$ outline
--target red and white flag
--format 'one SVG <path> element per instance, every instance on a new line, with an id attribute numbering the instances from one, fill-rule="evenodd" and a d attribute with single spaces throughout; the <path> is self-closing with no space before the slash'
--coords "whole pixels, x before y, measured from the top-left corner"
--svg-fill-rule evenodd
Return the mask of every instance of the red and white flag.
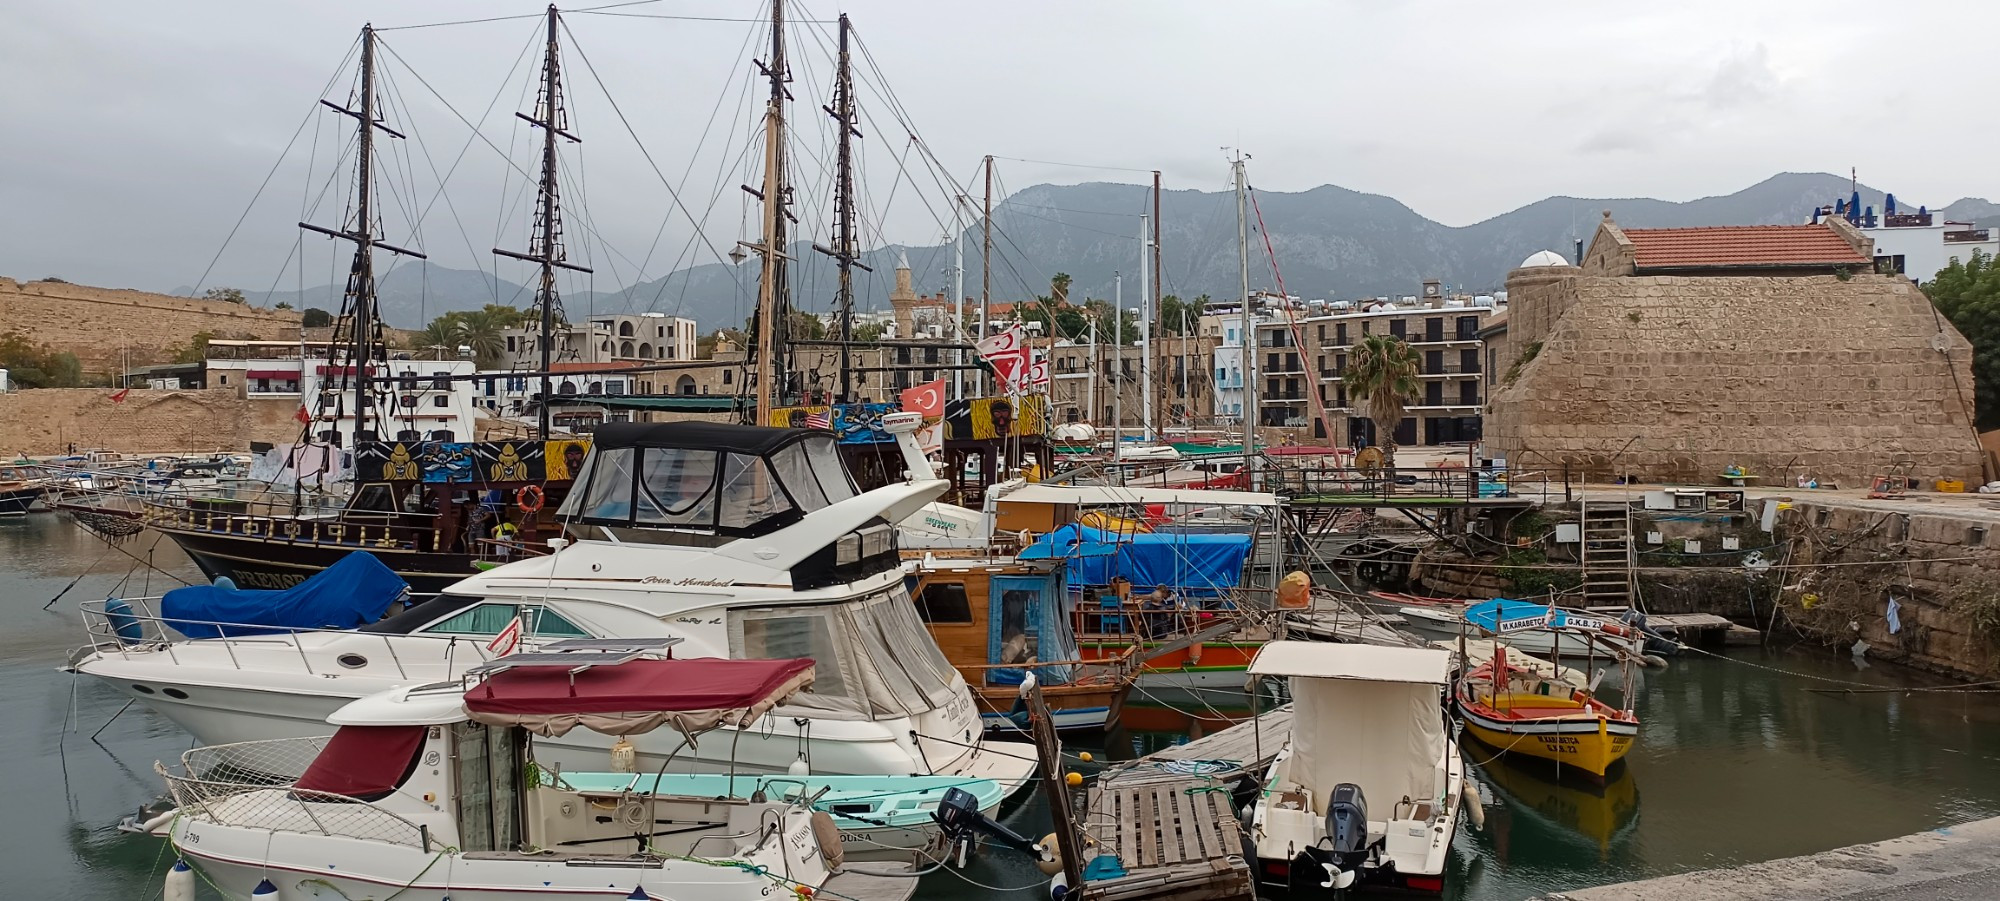
<path id="1" fill-rule="evenodd" d="M 945 380 L 941 378 L 934 381 L 912 387 L 901 393 L 901 407 L 904 412 L 918 412 L 928 419 L 942 418 L 944 412 Z"/>
<path id="2" fill-rule="evenodd" d="M 510 621 L 488 644 L 487 649 L 494 652 L 498 656 L 504 656 L 516 650 L 520 646 L 523 629 L 523 623 L 518 612 Z"/>
<path id="3" fill-rule="evenodd" d="M 110 400 L 116 403 L 122 403 L 127 397 L 132 389 L 129 386 L 110 395 Z"/>
<path id="4" fill-rule="evenodd" d="M 1044 386 L 1050 383 L 1049 362 L 1044 359 L 1036 361 L 1028 367 L 1029 383 L 1034 386 Z"/>
<path id="5" fill-rule="evenodd" d="M 1002 332 L 983 338 L 975 346 L 977 352 L 984 358 L 990 358 L 1001 355 L 1022 353 L 1024 349 L 1024 336 L 1019 326 L 1014 326 Z"/>
<path id="6" fill-rule="evenodd" d="M 306 406 L 302 404 L 295 412 L 293 419 L 302 424 L 308 424 L 312 422 L 312 417 Z"/>

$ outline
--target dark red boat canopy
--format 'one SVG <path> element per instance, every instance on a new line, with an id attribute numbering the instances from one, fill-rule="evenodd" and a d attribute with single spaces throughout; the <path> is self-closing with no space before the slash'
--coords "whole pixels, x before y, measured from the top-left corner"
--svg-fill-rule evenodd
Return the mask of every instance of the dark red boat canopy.
<path id="1" fill-rule="evenodd" d="M 813 681 L 812 659 L 743 660 L 694 658 L 690 659 L 645 659 L 585 669 L 572 675 L 568 667 L 527 667 L 500 671 L 465 693 L 464 704 L 472 720 L 490 725 L 521 726 L 544 736 L 561 736 L 578 725 L 609 735 L 645 733 L 668 723 L 689 736 L 725 724 L 745 726 Z"/>

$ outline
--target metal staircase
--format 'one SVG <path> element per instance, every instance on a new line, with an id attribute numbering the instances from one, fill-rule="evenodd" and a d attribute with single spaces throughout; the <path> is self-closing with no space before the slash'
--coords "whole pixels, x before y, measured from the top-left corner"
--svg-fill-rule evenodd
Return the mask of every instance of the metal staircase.
<path id="1" fill-rule="evenodd" d="M 1623 610 L 1633 606 L 1635 565 L 1631 528 L 1630 505 L 1628 501 L 1595 501 L 1585 498 L 1580 503 L 1581 536 L 1579 556 L 1582 579 L 1583 606 L 1590 608 L 1612 608 Z"/>

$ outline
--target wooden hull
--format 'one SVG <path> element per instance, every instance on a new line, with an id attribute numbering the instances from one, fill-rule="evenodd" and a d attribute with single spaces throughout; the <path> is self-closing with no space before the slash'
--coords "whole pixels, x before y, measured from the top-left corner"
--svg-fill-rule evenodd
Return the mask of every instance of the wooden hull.
<path id="1" fill-rule="evenodd" d="M 1469 702 L 1461 697 L 1454 702 L 1466 732 L 1481 742 L 1503 752 L 1554 761 L 1566 766 L 1574 766 L 1600 778 L 1629 752 L 1638 735 L 1638 722 L 1609 719 L 1585 712 L 1545 717 L 1508 717 L 1485 705 Z"/>
<path id="2" fill-rule="evenodd" d="M 1046 685 L 1042 687 L 1043 696 L 1052 714 L 1057 729 L 1070 731 L 1101 730 L 1116 722 L 1131 688 L 1131 682 L 1120 681 L 1115 683 L 1092 682 L 1070 685 Z M 1025 732 L 1022 724 L 1025 714 L 1017 709 L 1020 696 L 1017 686 L 982 686 L 974 689 L 984 724 L 988 732 Z"/>
<path id="3" fill-rule="evenodd" d="M 295 586 L 356 550 L 367 550 L 405 580 L 416 595 L 434 594 L 475 573 L 470 555 L 427 553 L 355 542 L 325 543 L 222 532 L 186 531 L 154 525 L 176 543 L 211 580 L 227 576 L 241 589 L 281 589 Z"/>

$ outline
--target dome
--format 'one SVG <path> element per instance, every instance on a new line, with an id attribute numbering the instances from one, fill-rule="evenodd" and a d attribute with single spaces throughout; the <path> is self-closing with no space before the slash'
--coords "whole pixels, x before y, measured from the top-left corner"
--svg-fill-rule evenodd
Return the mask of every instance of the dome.
<path id="1" fill-rule="evenodd" d="M 1549 266 L 1566 266 L 1571 264 L 1561 255 L 1553 251 L 1545 250 L 1536 253 L 1524 260 L 1517 268 L 1529 268 Z"/>

